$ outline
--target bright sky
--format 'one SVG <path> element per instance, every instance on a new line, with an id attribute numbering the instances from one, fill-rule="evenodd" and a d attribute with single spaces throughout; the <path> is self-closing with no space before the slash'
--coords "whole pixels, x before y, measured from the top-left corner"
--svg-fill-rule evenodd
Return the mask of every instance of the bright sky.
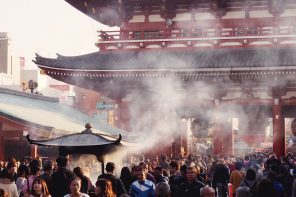
<path id="1" fill-rule="evenodd" d="M 94 45 L 98 38 L 97 30 L 109 28 L 93 20 L 76 9 L 63 0 L 0 0 L 0 32 L 8 32 L 8 36 L 10 39 L 10 55 L 18 57 L 22 56 L 26 57 L 26 66 L 30 67 L 35 65 L 30 61 L 35 57 L 36 52 L 41 55 L 47 57 L 55 57 L 56 52 L 62 55 L 80 55 L 96 51 L 99 49 Z"/>

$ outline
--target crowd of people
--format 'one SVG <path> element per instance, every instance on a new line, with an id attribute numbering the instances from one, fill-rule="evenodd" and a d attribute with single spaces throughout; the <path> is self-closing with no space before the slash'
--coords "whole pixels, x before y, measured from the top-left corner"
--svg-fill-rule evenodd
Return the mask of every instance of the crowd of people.
<path id="1" fill-rule="evenodd" d="M 164 154 L 158 159 L 151 160 L 147 159 L 138 163 L 132 163 L 121 168 L 119 177 L 115 176 L 116 168 L 115 163 L 109 161 L 104 168 L 106 172 L 98 176 L 94 184 L 84 172 L 82 166 L 77 166 L 72 171 L 69 167 L 69 160 L 65 157 L 59 157 L 54 161 L 49 160 L 42 163 L 40 159 L 36 158 L 27 163 L 20 164 L 12 157 L 5 162 L 0 162 L 0 197 L 51 197 L 159 197 L 266 197 L 296 197 L 296 158 L 292 153 L 278 159 L 275 155 L 267 153 L 255 153 L 240 157 L 230 157 L 196 156 L 190 155 L 186 157 L 172 158 L 167 158 Z"/>

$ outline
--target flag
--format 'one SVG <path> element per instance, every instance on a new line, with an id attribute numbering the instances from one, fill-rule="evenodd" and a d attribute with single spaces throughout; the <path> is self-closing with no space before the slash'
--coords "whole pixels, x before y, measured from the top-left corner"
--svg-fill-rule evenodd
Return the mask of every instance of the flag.
<path id="1" fill-rule="evenodd" d="M 20 68 L 23 69 L 25 68 L 25 57 L 19 57 L 20 63 Z"/>

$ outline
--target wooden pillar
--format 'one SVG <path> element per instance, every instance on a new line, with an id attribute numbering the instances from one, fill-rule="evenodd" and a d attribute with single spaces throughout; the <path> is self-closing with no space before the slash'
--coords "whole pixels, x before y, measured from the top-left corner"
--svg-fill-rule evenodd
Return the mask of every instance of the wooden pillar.
<path id="1" fill-rule="evenodd" d="M 286 136 L 285 132 L 284 119 L 282 111 L 281 100 L 280 98 L 274 98 L 273 113 L 273 151 L 278 157 L 286 155 L 286 151 L 285 134 Z"/>
<path id="2" fill-rule="evenodd" d="M 38 154 L 37 153 L 37 147 L 39 146 L 32 144 L 31 145 L 31 156 L 32 158 L 36 158 Z"/>
<path id="3" fill-rule="evenodd" d="M 234 153 L 234 138 L 232 126 L 232 120 L 227 120 L 229 119 L 225 120 L 224 120 L 222 124 L 223 124 L 222 134 L 223 136 L 222 147 L 223 145 L 222 151 L 222 155 L 227 156 L 233 155 Z"/>
<path id="4" fill-rule="evenodd" d="M 3 125 L 1 121 L 0 123 L 0 160 L 3 161 L 4 159 L 4 146 L 3 131 Z"/>
<path id="5" fill-rule="evenodd" d="M 183 151 L 184 149 L 184 151 L 187 155 L 189 150 L 188 149 L 187 134 L 188 124 L 188 120 L 186 119 L 183 120 L 181 120 L 181 128 L 180 132 L 181 130 L 180 137 L 181 142 L 180 147 L 180 153 L 182 149 Z"/>
<path id="6" fill-rule="evenodd" d="M 214 110 L 214 123 L 213 140 L 213 151 L 214 155 L 222 155 L 223 144 L 222 139 L 222 126 L 220 121 L 219 112 L 219 102 L 221 102 L 217 99 L 215 99 Z"/>

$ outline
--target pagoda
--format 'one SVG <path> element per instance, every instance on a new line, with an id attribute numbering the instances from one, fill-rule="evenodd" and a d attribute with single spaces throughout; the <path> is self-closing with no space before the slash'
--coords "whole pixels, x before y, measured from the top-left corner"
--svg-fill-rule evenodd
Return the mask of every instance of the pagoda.
<path id="1" fill-rule="evenodd" d="M 206 98 L 183 98 L 184 106 L 178 106 L 176 119 L 180 127 L 179 135 L 174 137 L 174 154 L 178 154 L 182 147 L 187 151 L 184 123 L 180 119 L 189 120 L 192 124 L 200 119 L 206 109 L 211 111 L 213 150 L 214 154 L 225 155 L 233 155 L 234 145 L 234 130 L 232 126 L 232 119 L 239 116 L 242 110 L 248 119 L 238 118 L 239 125 L 243 125 L 238 132 L 245 138 L 249 138 L 250 143 L 255 142 L 259 144 L 267 123 L 271 120 L 273 147 L 273 151 L 276 155 L 281 156 L 286 154 L 286 143 L 285 118 L 294 118 L 296 114 L 296 91 L 296 24 L 296 0 L 140 0 L 66 0 L 69 4 L 90 17 L 106 25 L 119 27 L 119 31 L 98 31 L 99 37 L 97 44 L 99 51 L 94 53 L 70 57 L 57 54 L 57 58 L 53 59 L 37 55 L 34 61 L 42 71 L 53 78 L 70 84 L 88 89 L 92 89 L 116 101 L 119 107 L 117 126 L 127 128 L 130 124 L 125 115 L 129 104 L 124 102 L 128 95 L 144 92 L 149 96 L 151 89 L 146 83 L 157 81 L 179 81 L 181 92 L 191 89 L 198 83 L 206 84 L 212 90 Z M 144 110 L 153 107 L 153 99 L 147 100 Z M 223 115 L 224 110 L 231 107 L 236 110 L 229 115 Z M 202 133 L 193 131 L 192 136 L 201 137 Z M 196 92 L 205 90 L 201 88 Z"/>

